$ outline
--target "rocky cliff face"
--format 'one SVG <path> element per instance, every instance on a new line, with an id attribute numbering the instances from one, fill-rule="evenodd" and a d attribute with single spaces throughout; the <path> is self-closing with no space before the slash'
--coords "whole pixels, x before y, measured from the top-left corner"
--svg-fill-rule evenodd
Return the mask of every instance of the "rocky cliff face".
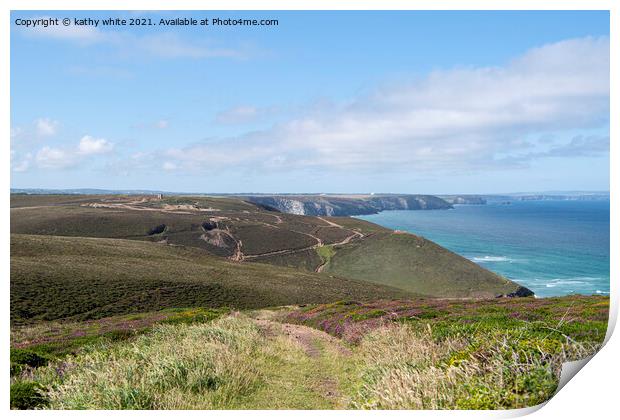
<path id="1" fill-rule="evenodd" d="M 458 195 L 454 196 L 441 196 L 442 199 L 451 204 L 463 204 L 480 205 L 487 204 L 487 200 L 484 197 L 472 195 Z"/>
<path id="2" fill-rule="evenodd" d="M 385 210 L 415 210 L 438 209 L 448 209 L 453 206 L 439 197 L 427 195 L 390 195 L 370 196 L 359 198 L 353 198 L 333 196 L 309 196 L 254 196 L 246 197 L 247 201 L 266 207 L 275 209 L 285 213 L 316 216 L 348 216 L 372 214 Z"/>
<path id="3" fill-rule="evenodd" d="M 519 286 L 516 291 L 507 294 L 503 294 L 496 296 L 497 298 L 508 297 L 526 297 L 535 296 L 534 292 L 527 288 L 522 286 Z"/>

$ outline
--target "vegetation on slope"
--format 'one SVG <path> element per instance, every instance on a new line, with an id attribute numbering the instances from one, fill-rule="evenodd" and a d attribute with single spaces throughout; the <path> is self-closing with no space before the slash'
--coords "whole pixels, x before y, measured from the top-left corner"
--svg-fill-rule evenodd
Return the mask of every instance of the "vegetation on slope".
<path id="1" fill-rule="evenodd" d="M 149 311 L 172 307 L 215 307 L 228 306 L 242 309 L 294 304 L 327 302 L 345 298 L 358 299 L 404 296 L 407 292 L 362 281 L 352 280 L 264 264 L 236 263 L 212 256 L 200 249 L 179 247 L 145 242 L 113 239 L 62 237 L 31 235 L 11 235 L 11 319 L 14 324 L 35 320 L 51 320 L 72 317 L 76 319 L 91 319 L 118 314 Z"/>
<path id="2" fill-rule="evenodd" d="M 420 299 L 412 301 L 346 302 L 306 307 L 286 314 L 282 321 L 299 323 L 326 331 L 355 345 L 356 353 L 361 360 L 360 375 L 362 379 L 350 405 L 360 408 L 400 409 L 407 408 L 434 409 L 494 409 L 526 407 L 542 403 L 552 396 L 557 386 L 562 363 L 592 355 L 602 344 L 606 332 L 610 298 L 597 296 L 568 296 L 543 299 L 504 299 L 473 301 L 459 301 Z"/>
<path id="3" fill-rule="evenodd" d="M 390 230 L 368 222 L 349 218 L 300 216 L 269 211 L 236 198 L 204 197 L 102 196 L 30 196 L 12 195 L 11 233 L 125 239 L 164 243 L 202 249 L 210 254 L 238 261 L 258 262 L 313 271 L 323 271 L 334 275 L 396 287 L 408 292 L 441 297 L 486 297 L 515 293 L 519 286 L 429 241 L 407 234 L 395 234 Z M 332 257 L 327 261 L 324 254 L 328 249 Z"/>
<path id="4" fill-rule="evenodd" d="M 204 322 L 215 319 L 230 312 L 229 308 L 224 307 L 215 309 L 211 308 L 193 307 L 195 308 L 172 308 L 159 311 L 120 315 L 84 321 L 62 320 L 58 321 L 42 321 L 21 325 L 12 325 L 11 332 L 11 371 L 13 375 L 25 369 L 45 365 L 49 361 L 70 354 L 76 354 L 82 347 L 107 342 L 123 341 L 152 330 L 154 326 L 161 324 L 186 324 Z"/>
<path id="5" fill-rule="evenodd" d="M 513 293 L 520 289 L 519 285 L 485 269 L 470 261 L 426 239 L 407 233 L 378 233 L 361 241 L 352 242 L 342 247 L 335 247 L 335 252 L 323 270 L 324 272 L 349 278 L 359 279 L 392 286 L 423 295 L 441 297 L 494 297 Z"/>
<path id="6" fill-rule="evenodd" d="M 97 197 L 90 200 L 83 199 L 78 202 L 76 198 L 37 196 L 33 199 L 25 200 L 20 196 L 12 196 L 13 204 L 11 222 L 11 233 L 64 236 L 95 237 L 155 241 L 165 241 L 171 244 L 202 248 L 215 255 L 232 258 L 238 250 L 242 256 L 258 256 L 284 250 L 301 252 L 321 242 L 330 243 L 339 242 L 353 233 L 348 229 L 335 227 L 318 218 L 289 215 L 265 211 L 251 204 L 233 198 L 203 197 L 168 197 L 160 200 L 153 197 Z"/>
<path id="7" fill-rule="evenodd" d="M 530 299 L 455 300 L 422 298 L 413 295 L 492 297 L 514 293 L 520 287 L 427 240 L 350 218 L 296 216 L 274 212 L 237 199 L 208 197 L 63 196 L 12 196 L 11 241 L 11 408 L 195 409 L 200 408 L 517 408 L 537 404 L 551 397 L 557 385 L 561 362 L 591 355 L 600 345 L 605 334 L 610 299 L 601 296 Z M 258 310 L 283 305 L 301 305 Z"/>
<path id="8" fill-rule="evenodd" d="M 320 305 L 311 305 L 287 312 L 284 320 L 317 328 L 350 342 L 357 342 L 363 333 L 390 322 L 415 324 L 423 328 L 431 328 L 435 338 L 440 339 L 447 336 L 455 335 L 465 337 L 469 334 L 474 335 L 482 330 L 489 332 L 496 331 L 517 336 L 523 327 L 550 342 L 562 342 L 568 337 L 581 342 L 602 342 L 605 335 L 609 313 L 609 297 L 573 295 L 561 297 L 543 298 L 459 300 L 423 298 L 400 300 L 380 300 L 366 303 L 350 300 Z"/>
<path id="9" fill-rule="evenodd" d="M 16 404 L 26 401 L 52 408 L 84 409 L 325 408 L 489 409 L 526 407 L 544 402 L 554 394 L 562 362 L 592 354 L 600 345 L 605 332 L 609 298 L 569 296 L 565 298 L 474 301 L 443 301 L 424 299 L 358 303 L 349 301 L 291 309 L 251 311 L 245 314 L 219 312 L 220 318 L 193 319 L 189 322 L 157 324 L 144 333 L 118 341 L 107 339 L 93 342 L 75 354 L 53 359 L 48 365 L 28 367 L 12 377 L 12 395 Z M 13 337 L 28 337 L 28 327 L 19 327 Z M 66 329 L 79 328 L 78 323 L 68 323 Z M 318 329 L 323 329 L 338 337 L 331 336 Z"/>

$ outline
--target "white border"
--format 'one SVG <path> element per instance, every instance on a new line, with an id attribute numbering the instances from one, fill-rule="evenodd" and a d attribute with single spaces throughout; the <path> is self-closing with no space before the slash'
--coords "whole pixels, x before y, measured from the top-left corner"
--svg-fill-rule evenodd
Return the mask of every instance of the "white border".
<path id="1" fill-rule="evenodd" d="M 162 0 L 85 1 L 67 0 L 46 1 L 42 0 L 4 0 L 1 7 L 3 12 L 0 27 L 1 62 L 0 69 L 2 92 L 0 125 L 6 144 L 1 155 L 3 172 L 1 176 L 3 188 L 1 211 L 5 222 L 0 245 L 5 264 L 0 265 L 2 293 L 5 305 L 1 324 L 3 341 L 0 345 L 0 360 L 4 360 L 2 374 L 5 379 L 0 392 L 3 407 L 13 417 L 82 417 L 85 412 L 18 412 L 9 410 L 8 373 L 9 325 L 9 237 L 10 167 L 9 141 L 10 121 L 9 37 L 10 31 L 10 10 L 610 10 L 611 26 L 611 115 L 619 115 L 617 76 L 619 72 L 617 51 L 620 45 L 617 30 L 619 7 L 613 0 L 434 0 L 382 0 L 333 1 L 325 0 L 260 0 L 209 1 L 179 0 L 173 2 Z M 535 411 L 530 417 L 534 419 L 579 418 L 610 418 L 617 413 L 619 365 L 620 345 L 617 336 L 610 335 L 617 321 L 618 293 L 615 282 L 619 272 L 618 264 L 620 229 L 617 216 L 620 211 L 618 188 L 620 176 L 617 119 L 610 122 L 611 158 L 611 237 L 611 313 L 607 344 L 587 365 L 583 370 L 540 410 L 536 408 L 501 412 L 454 412 L 446 411 L 432 412 L 424 411 L 370 412 L 348 411 L 333 412 L 297 411 L 279 411 L 157 412 L 114 412 L 114 416 L 152 418 L 179 416 L 226 419 L 244 417 L 277 419 L 292 417 L 313 419 L 317 416 L 332 418 L 354 416 L 358 418 L 433 418 L 442 417 L 476 419 L 520 416 Z M 89 416 L 103 418 L 108 412 L 88 412 Z"/>

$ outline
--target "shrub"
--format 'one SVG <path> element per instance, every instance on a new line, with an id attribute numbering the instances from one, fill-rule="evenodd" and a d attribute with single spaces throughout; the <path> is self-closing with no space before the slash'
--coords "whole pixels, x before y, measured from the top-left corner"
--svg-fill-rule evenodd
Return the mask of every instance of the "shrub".
<path id="1" fill-rule="evenodd" d="M 47 357 L 33 351 L 25 349 L 10 349 L 10 359 L 11 363 L 26 365 L 33 367 L 38 367 L 43 366 L 47 364 L 49 360 Z"/>
<path id="2" fill-rule="evenodd" d="M 24 349 L 10 349 L 10 359 L 11 375 L 17 375 L 27 366 L 34 368 L 46 365 L 49 360 L 49 358 L 38 353 L 30 350 Z"/>
<path id="3" fill-rule="evenodd" d="M 116 331 L 111 331 L 107 333 L 103 334 L 103 336 L 111 340 L 112 341 L 124 341 L 133 337 L 138 333 L 137 331 L 129 330 L 114 330 Z"/>
<path id="4" fill-rule="evenodd" d="M 12 409 L 16 409 L 25 410 L 38 408 L 47 405 L 47 400 L 44 394 L 44 389 L 39 383 L 30 381 L 18 381 L 10 385 L 10 405 Z"/>

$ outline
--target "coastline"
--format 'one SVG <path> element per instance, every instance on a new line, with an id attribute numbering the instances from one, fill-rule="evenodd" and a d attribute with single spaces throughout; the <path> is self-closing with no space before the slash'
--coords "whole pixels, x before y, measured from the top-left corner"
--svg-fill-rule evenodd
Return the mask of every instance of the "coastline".
<path id="1" fill-rule="evenodd" d="M 508 279 L 531 289 L 538 298 L 579 294 L 609 296 L 610 279 L 609 272 L 609 210 L 605 201 L 520 201 L 511 206 L 494 203 L 483 205 L 472 205 L 456 204 L 451 212 L 440 213 L 434 212 L 385 211 L 374 215 L 353 216 L 356 218 L 374 223 L 389 229 L 406 231 L 426 238 Z M 588 243 L 576 239 L 588 237 Z"/>

